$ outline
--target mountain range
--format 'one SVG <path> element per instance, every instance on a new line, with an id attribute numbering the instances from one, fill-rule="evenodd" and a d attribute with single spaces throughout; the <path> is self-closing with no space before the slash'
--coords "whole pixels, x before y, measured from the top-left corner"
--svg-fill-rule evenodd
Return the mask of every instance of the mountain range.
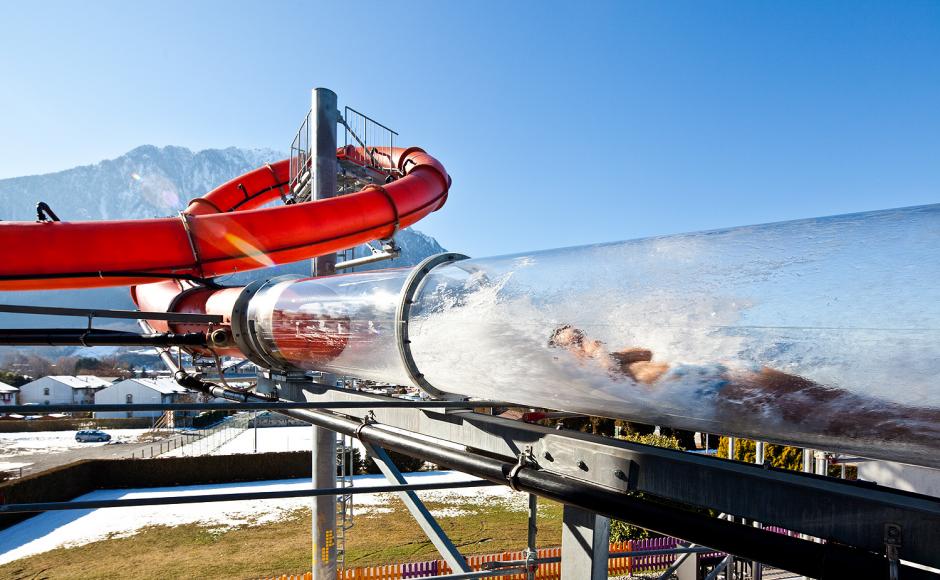
<path id="1" fill-rule="evenodd" d="M 195 152 L 183 147 L 143 145 L 117 158 L 53 173 L 4 179 L 0 180 L 0 221 L 31 221 L 36 219 L 36 202 L 45 201 L 62 221 L 126 219 L 140 219 L 175 215 L 193 198 L 200 196 L 228 180 L 267 163 L 287 156 L 271 149 L 211 149 Z M 103 288 L 86 290 L 0 293 L 0 303 L 122 309 L 134 309 L 127 288 Z M 433 238 L 411 228 L 402 231 L 395 237 L 403 252 L 399 258 L 374 264 L 358 269 L 381 268 L 415 264 L 425 257 L 445 251 Z M 281 274 L 309 274 L 310 262 L 306 261 L 225 277 L 225 283 L 240 283 Z M 0 326 L 74 326 L 75 320 L 65 321 L 57 317 L 33 317 L 26 315 L 1 315 Z M 356 256 L 368 255 L 368 248 L 356 249 Z"/>

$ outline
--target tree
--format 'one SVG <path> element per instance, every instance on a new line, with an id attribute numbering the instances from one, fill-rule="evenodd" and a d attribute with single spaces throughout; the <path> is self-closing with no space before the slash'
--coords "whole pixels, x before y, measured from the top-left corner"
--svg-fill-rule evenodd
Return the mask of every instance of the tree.
<path id="1" fill-rule="evenodd" d="M 7 356 L 4 360 L 3 366 L 7 369 L 15 373 L 28 376 L 32 380 L 57 373 L 56 367 L 46 358 L 32 354 L 15 353 Z"/>
<path id="2" fill-rule="evenodd" d="M 341 468 L 345 462 L 345 472 L 348 475 L 355 475 L 361 471 L 363 462 L 359 448 L 351 447 L 344 453 L 342 449 L 337 448 L 337 475 L 341 475 Z"/>
<path id="3" fill-rule="evenodd" d="M 769 461 L 771 466 L 778 468 L 798 471 L 802 470 L 802 450 L 798 448 L 767 443 L 765 447 L 765 462 Z M 735 439 L 734 459 L 751 463 L 755 462 L 756 454 L 756 442 L 752 440 L 740 439 Z M 717 456 L 728 458 L 728 437 L 722 436 L 719 441 Z"/>
<path id="4" fill-rule="evenodd" d="M 765 447 L 765 462 L 769 461 L 772 467 L 797 471 L 802 471 L 803 461 L 803 452 L 802 448 L 772 444 L 767 443 Z M 741 439 L 735 439 L 734 459 L 754 463 L 756 456 L 756 441 Z M 721 437 L 718 449 L 718 457 L 728 458 L 728 437 Z M 846 479 L 851 480 L 857 479 L 857 465 L 848 465 L 846 471 Z M 841 465 L 830 465 L 827 472 L 829 477 L 841 477 Z"/>
<path id="5" fill-rule="evenodd" d="M 390 451 L 386 450 L 393 462 L 402 473 L 420 471 L 424 465 L 425 461 L 421 459 L 402 454 L 394 451 Z M 371 474 L 376 474 L 381 473 L 373 458 L 367 454 L 363 464 L 362 470 L 366 473 Z"/>
<path id="6" fill-rule="evenodd" d="M 0 370 L 0 381 L 14 387 L 19 387 L 30 381 L 30 378 L 21 374 L 6 370 Z"/>

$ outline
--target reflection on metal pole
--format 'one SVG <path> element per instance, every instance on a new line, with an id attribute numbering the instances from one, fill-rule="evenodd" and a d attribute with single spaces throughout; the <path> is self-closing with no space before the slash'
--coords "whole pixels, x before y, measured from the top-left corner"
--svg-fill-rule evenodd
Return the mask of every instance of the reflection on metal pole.
<path id="1" fill-rule="evenodd" d="M 537 513 L 538 509 L 537 496 L 534 494 L 529 494 L 528 509 L 528 527 L 526 557 L 527 580 L 534 580 L 536 575 L 537 565 L 535 561 L 537 558 Z"/>
<path id="2" fill-rule="evenodd" d="M 310 129 L 311 162 L 313 166 L 312 196 L 314 200 L 334 197 L 336 192 L 337 175 L 336 170 L 336 132 L 338 119 L 337 96 L 333 91 L 323 88 L 313 90 Z M 312 506 L 313 549 L 312 580 L 335 580 L 337 575 L 336 516 L 336 497 L 323 496 L 315 498 Z M 314 488 L 332 488 L 336 486 L 336 436 L 332 431 L 313 425 L 312 482 Z M 314 276 L 331 275 L 335 273 L 336 254 L 331 253 L 314 259 Z"/>

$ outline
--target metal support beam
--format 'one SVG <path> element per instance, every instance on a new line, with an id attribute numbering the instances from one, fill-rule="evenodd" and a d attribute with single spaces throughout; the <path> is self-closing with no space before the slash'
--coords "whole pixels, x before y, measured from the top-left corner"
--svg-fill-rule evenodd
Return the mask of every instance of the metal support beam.
<path id="1" fill-rule="evenodd" d="M 334 197 L 337 192 L 337 125 L 339 118 L 336 93 L 326 88 L 315 88 L 312 94 L 311 120 L 310 125 L 311 133 L 310 137 L 311 157 L 313 166 L 312 199 L 319 200 Z M 313 276 L 335 275 L 336 254 L 332 253 L 315 258 L 313 262 Z"/>
<path id="2" fill-rule="evenodd" d="M 608 576 L 609 542 L 610 520 L 603 516 L 566 504 L 563 509 L 563 519 L 561 561 L 562 567 L 561 576 L 562 580 L 606 580 Z"/>
<path id="3" fill-rule="evenodd" d="M 86 347 L 103 346 L 147 346 L 160 347 L 183 346 L 206 346 L 206 336 L 202 333 L 192 333 L 178 334 L 174 333 L 142 334 L 122 331 L 88 328 L 38 328 L 32 329 L 16 328 L 14 329 L 0 329 L 0 345 L 31 346 L 82 346 Z"/>
<path id="4" fill-rule="evenodd" d="M 221 323 L 223 319 L 222 315 L 166 312 L 150 312 L 103 309 L 87 309 L 56 307 L 49 307 L 25 305 L 14 305 L 2 304 L 0 308 L 0 313 L 13 313 L 54 316 L 68 316 L 86 318 L 99 318 L 145 320 L 160 320 L 173 322 L 215 324 Z"/>
<path id="5" fill-rule="evenodd" d="M 698 580 L 698 552 L 691 551 L 687 551 L 678 554 L 676 559 L 660 576 L 659 580 L 671 580 L 674 576 L 681 580 Z M 688 548 L 695 548 L 696 544 L 690 544 Z"/>
<path id="6" fill-rule="evenodd" d="M 214 403 L 146 403 L 124 404 L 70 404 L 30 405 L 9 405 L 3 407 L 3 413 L 71 413 L 139 411 L 231 410 L 236 411 L 261 410 L 313 409 L 361 409 L 368 410 L 382 408 L 442 409 L 467 409 L 479 406 L 505 406 L 502 402 L 486 401 L 415 401 L 391 398 L 376 401 L 345 401 L 341 402 L 323 401 L 310 402 L 298 401 L 247 402 L 237 401 Z"/>
<path id="7" fill-rule="evenodd" d="M 659 448 L 572 431 L 554 429 L 477 413 L 375 408 L 374 417 L 382 424 L 450 442 L 514 462 L 523 449 L 531 445 L 540 470 L 620 492 L 635 491 L 690 505 L 708 508 L 867 550 L 874 553 L 883 553 L 883 525 L 887 522 L 900 524 L 905 531 L 902 559 L 940 568 L 940 500 L 861 482 L 852 482 Z M 307 385 L 303 394 L 308 401 L 388 400 L 386 397 L 347 390 L 329 389 Z M 353 410 L 343 413 L 361 422 L 366 410 Z"/>
<path id="8" fill-rule="evenodd" d="M 309 139 L 312 167 L 311 200 L 333 198 L 337 192 L 337 125 L 338 121 L 337 94 L 323 87 L 312 90 L 311 117 L 309 125 L 311 133 Z M 313 543 L 313 580 L 335 580 L 337 571 L 336 550 L 336 502 L 334 498 L 316 498 L 312 509 Z M 336 434 L 321 427 L 313 425 L 313 487 L 336 487 Z M 312 275 L 317 276 L 335 275 L 336 254 L 332 252 L 313 260 Z"/>
<path id="9" fill-rule="evenodd" d="M 312 513 L 312 532 L 313 538 L 312 571 L 314 580 L 335 580 L 337 567 L 336 526 L 336 496 L 317 496 L 313 498 Z M 336 488 L 336 471 L 337 467 L 336 446 L 336 434 L 332 431 L 314 424 L 313 429 L 312 470 L 312 488 Z"/>
<path id="10" fill-rule="evenodd" d="M 829 473 L 828 472 L 829 463 L 827 454 L 823 451 L 816 450 L 814 454 L 815 460 L 815 474 L 825 476 Z"/>
<path id="11" fill-rule="evenodd" d="M 527 538 L 526 561 L 527 580 L 535 580 L 537 567 L 535 563 L 537 556 L 537 529 L 538 499 L 537 495 L 529 493 L 528 504 L 528 529 Z"/>
<path id="12" fill-rule="evenodd" d="M 763 465 L 765 461 L 765 443 L 762 441 L 755 441 L 755 463 L 759 465 Z M 752 580 L 763 580 L 763 571 L 762 564 L 757 561 L 752 561 Z M 754 521 L 753 525 L 758 528 L 762 527 L 761 523 Z"/>
<path id="13" fill-rule="evenodd" d="M 471 573 L 472 569 L 424 504 L 414 491 L 403 491 L 397 494 L 428 538 L 441 556 L 454 571 Z M 407 483 L 405 478 L 384 449 L 364 442 L 363 445 L 366 451 L 375 461 L 379 469 L 388 481 L 393 484 L 402 485 Z"/>
<path id="14" fill-rule="evenodd" d="M 589 481 L 591 477 L 573 477 L 544 470 L 533 462 L 520 463 L 517 458 L 501 456 L 467 445 L 470 438 L 441 440 L 421 430 L 408 432 L 394 426 L 378 424 L 370 411 L 368 422 L 325 411 L 287 410 L 282 413 L 336 432 L 354 436 L 363 441 L 499 483 L 509 484 L 516 490 L 531 493 L 607 517 L 621 519 L 642 527 L 703 544 L 823 580 L 849 577 L 882 580 L 887 571 L 887 560 L 882 556 L 855 545 L 844 545 L 836 541 L 818 544 L 729 522 L 696 510 L 678 508 Z M 653 454 L 664 453 L 678 460 L 668 472 L 654 471 L 654 480 L 669 482 L 677 479 L 702 491 L 695 476 L 702 470 L 713 487 L 720 484 L 736 495 L 754 494 L 762 498 L 760 505 L 779 509 L 775 502 L 767 500 L 764 487 L 769 481 L 745 481 L 748 474 L 739 470 L 730 482 L 719 476 L 722 469 L 748 467 L 764 473 L 770 470 L 756 466 L 710 458 L 715 463 L 698 465 L 692 472 L 681 468 L 684 463 L 697 461 L 696 455 L 638 445 L 634 451 L 645 449 Z M 927 546 L 936 547 L 929 539 L 938 531 L 932 528 L 935 518 L 929 507 L 938 503 L 935 499 L 919 496 L 915 503 L 893 513 L 928 539 Z M 581 445 L 592 439 L 604 442 L 601 447 L 633 446 L 623 442 L 568 432 L 566 436 Z M 899 569 L 906 580 L 937 579 L 936 575 L 902 564 Z M 822 489 L 806 489 L 809 503 L 831 503 L 838 495 L 821 498 Z M 568 449 L 582 456 L 579 462 L 589 472 L 595 462 L 585 449 Z M 385 398 L 341 389 L 328 391 L 333 395 Z M 528 453 L 534 446 L 531 439 L 525 446 L 529 458 L 544 457 L 551 463 L 551 453 Z M 924 563 L 932 556 L 920 552 L 921 541 L 912 553 Z M 635 474 L 618 469 L 614 477 L 632 481 Z M 440 420 L 461 424 L 463 417 L 444 414 Z M 917 515 L 921 520 L 913 519 L 917 501 L 927 510 Z M 889 495 L 913 498 L 914 494 L 895 492 Z M 802 487 L 798 482 L 783 483 L 785 488 Z M 426 411 L 410 411 L 410 418 L 414 419 Z M 867 537 L 863 531 L 856 536 L 863 544 Z M 525 429 L 542 432 L 540 427 L 525 425 Z M 506 429 L 519 423 L 504 421 Z M 816 478 L 826 484 L 840 481 Z M 478 415 L 487 421 L 498 419 L 485 415 Z M 555 431 L 545 428 L 545 436 Z M 553 448 L 560 456 L 564 450 Z M 514 442 L 503 438 L 503 444 Z M 843 517 L 853 513 L 850 509 Z"/>

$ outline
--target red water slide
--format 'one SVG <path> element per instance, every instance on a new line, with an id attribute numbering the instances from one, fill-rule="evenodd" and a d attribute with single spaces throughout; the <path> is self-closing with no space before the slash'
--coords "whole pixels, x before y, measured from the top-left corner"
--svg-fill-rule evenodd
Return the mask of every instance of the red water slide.
<path id="1" fill-rule="evenodd" d="M 444 205 L 451 181 L 442 164 L 419 148 L 384 148 L 372 157 L 387 169 L 395 169 L 401 177 L 383 186 L 369 186 L 354 194 L 323 200 L 272 207 L 261 207 L 287 193 L 289 182 L 289 159 L 267 165 L 232 180 L 193 202 L 178 216 L 158 219 L 82 222 L 0 222 L 0 290 L 31 290 L 135 285 L 166 279 L 202 279 L 310 258 L 391 236 L 398 227 L 407 227 Z M 349 147 L 339 149 L 338 156 L 366 164 L 361 150 Z"/>

